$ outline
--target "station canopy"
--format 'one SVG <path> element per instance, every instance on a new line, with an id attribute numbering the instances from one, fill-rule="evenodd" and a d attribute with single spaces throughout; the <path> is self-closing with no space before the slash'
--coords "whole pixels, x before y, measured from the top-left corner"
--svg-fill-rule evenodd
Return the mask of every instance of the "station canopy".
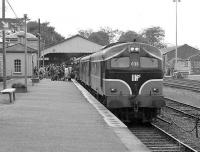
<path id="1" fill-rule="evenodd" d="M 76 36 L 73 36 L 64 40 L 65 41 L 59 42 L 59 43 L 44 49 L 44 50 L 41 51 L 41 56 L 42 56 L 53 53 L 93 53 L 101 49 L 103 46 L 93 42 L 79 35 L 74 35 Z"/>

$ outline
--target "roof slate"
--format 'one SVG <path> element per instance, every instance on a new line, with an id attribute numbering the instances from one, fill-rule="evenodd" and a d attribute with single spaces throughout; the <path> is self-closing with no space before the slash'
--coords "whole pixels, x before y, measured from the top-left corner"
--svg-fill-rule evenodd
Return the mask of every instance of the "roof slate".
<path id="1" fill-rule="evenodd" d="M 6 47 L 6 52 L 11 53 L 24 53 L 25 52 L 24 48 L 24 44 L 20 43 L 19 43 Z M 35 49 L 27 46 L 27 52 L 30 53 L 35 53 L 38 51 Z M 2 47 L 0 50 L 1 53 L 2 49 Z"/>
<path id="2" fill-rule="evenodd" d="M 57 42 L 59 43 L 53 44 L 51 45 L 46 47 L 45 49 L 47 49 L 54 46 L 59 44 L 70 40 L 74 38 L 79 37 L 91 42 L 100 46 L 102 46 L 98 44 L 82 36 L 78 34 L 77 34 L 75 35 L 63 40 L 64 41 Z"/>

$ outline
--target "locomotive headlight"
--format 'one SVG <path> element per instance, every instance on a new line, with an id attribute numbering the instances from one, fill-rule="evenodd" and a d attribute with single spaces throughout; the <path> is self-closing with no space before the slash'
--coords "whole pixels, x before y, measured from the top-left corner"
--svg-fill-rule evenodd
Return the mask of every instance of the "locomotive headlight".
<path id="1" fill-rule="evenodd" d="M 132 47 L 130 48 L 130 52 L 134 52 L 134 49 L 136 48 Z"/>
<path id="2" fill-rule="evenodd" d="M 140 49 L 141 48 L 130 47 L 130 51 L 129 49 L 130 53 L 138 53 Z"/>
<path id="3" fill-rule="evenodd" d="M 110 89 L 111 93 L 116 93 L 117 91 L 117 89 L 116 88 L 112 88 Z"/>
<path id="4" fill-rule="evenodd" d="M 155 93 L 159 93 L 159 89 L 158 88 L 154 88 L 151 90 Z"/>

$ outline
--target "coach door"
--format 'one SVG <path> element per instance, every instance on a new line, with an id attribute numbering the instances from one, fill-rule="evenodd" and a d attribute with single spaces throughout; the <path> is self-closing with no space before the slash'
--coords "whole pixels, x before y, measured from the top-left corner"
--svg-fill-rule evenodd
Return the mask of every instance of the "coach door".
<path id="1" fill-rule="evenodd" d="M 89 83 L 88 81 L 90 87 L 91 85 L 91 58 L 89 58 L 89 63 L 88 61 L 89 66 L 88 64 L 89 68 L 88 71 L 89 69 L 88 74 L 88 79 Z"/>
<path id="2" fill-rule="evenodd" d="M 101 64 L 101 69 L 100 74 L 101 72 L 100 77 L 100 85 L 102 90 L 103 88 L 103 80 L 105 76 L 105 62 L 104 61 L 100 62 Z"/>

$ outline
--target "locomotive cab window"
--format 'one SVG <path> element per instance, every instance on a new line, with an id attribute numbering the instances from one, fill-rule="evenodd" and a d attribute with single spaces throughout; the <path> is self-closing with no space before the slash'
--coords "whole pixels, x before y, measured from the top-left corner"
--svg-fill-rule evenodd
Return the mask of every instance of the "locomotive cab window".
<path id="1" fill-rule="evenodd" d="M 119 58 L 115 58 L 111 59 L 111 67 L 114 68 L 125 68 L 129 67 L 130 61 L 129 57 L 121 57 Z"/>
<path id="2" fill-rule="evenodd" d="M 158 68 L 158 59 L 146 57 L 140 57 L 140 67 L 143 68 Z"/>

